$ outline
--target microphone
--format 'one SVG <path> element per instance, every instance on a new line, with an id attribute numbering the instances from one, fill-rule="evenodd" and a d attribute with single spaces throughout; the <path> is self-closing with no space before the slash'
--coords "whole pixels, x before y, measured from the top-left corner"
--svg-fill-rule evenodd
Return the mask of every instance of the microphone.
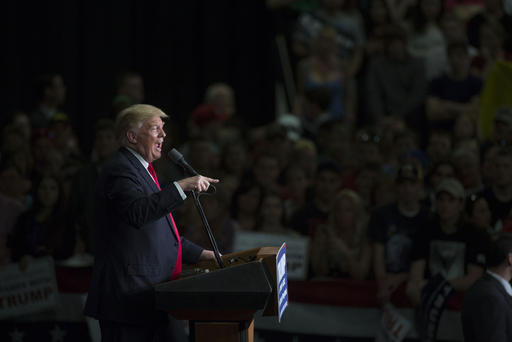
<path id="1" fill-rule="evenodd" d="M 188 173 L 195 176 L 199 174 L 189 165 L 180 152 L 173 148 L 170 152 L 169 150 L 168 156 L 174 163 L 180 166 L 185 169 Z"/>

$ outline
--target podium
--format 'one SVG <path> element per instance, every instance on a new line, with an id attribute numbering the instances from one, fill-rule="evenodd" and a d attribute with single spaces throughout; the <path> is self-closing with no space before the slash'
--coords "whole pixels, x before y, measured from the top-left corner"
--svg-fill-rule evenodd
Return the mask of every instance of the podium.
<path id="1" fill-rule="evenodd" d="M 191 341 L 254 342 L 254 315 L 256 311 L 263 310 L 263 315 L 270 316 L 278 314 L 276 273 L 276 256 L 280 247 L 262 247 L 225 255 L 221 257 L 226 267 L 219 269 L 214 261 L 204 261 L 194 265 L 184 267 L 180 279 L 154 285 L 155 291 L 156 308 L 168 312 L 176 319 L 189 320 Z"/>

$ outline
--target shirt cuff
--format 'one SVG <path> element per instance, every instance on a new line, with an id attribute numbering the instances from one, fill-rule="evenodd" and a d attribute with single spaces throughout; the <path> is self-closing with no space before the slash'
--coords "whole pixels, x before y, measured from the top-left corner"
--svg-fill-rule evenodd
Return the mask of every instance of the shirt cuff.
<path id="1" fill-rule="evenodd" d="M 183 200 L 184 200 L 188 197 L 186 195 L 179 184 L 176 182 L 174 182 L 174 184 Z"/>

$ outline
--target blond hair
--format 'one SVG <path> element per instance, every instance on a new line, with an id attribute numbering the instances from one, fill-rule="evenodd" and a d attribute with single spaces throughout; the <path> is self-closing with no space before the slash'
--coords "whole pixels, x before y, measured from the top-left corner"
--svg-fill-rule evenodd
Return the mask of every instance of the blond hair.
<path id="1" fill-rule="evenodd" d="M 130 130 L 138 131 L 146 121 L 151 119 L 156 116 L 162 119 L 169 117 L 162 110 L 154 106 L 147 104 L 136 104 L 126 108 L 119 113 L 116 118 L 115 128 L 116 136 L 120 144 L 124 145 L 126 142 L 126 133 Z"/>

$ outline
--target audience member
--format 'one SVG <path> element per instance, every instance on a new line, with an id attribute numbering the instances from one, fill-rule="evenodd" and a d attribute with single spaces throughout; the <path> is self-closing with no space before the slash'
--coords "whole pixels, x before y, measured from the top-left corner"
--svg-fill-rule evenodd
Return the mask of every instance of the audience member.
<path id="1" fill-rule="evenodd" d="M 313 277 L 345 277 L 359 279 L 366 279 L 369 275 L 371 260 L 371 248 L 367 237 L 366 228 L 368 217 L 361 199 L 356 193 L 350 190 L 343 190 L 336 197 L 326 223 L 318 227 L 317 231 L 312 241 L 311 252 L 311 272 Z"/>
<path id="2" fill-rule="evenodd" d="M 409 126 L 418 127 L 421 120 L 422 107 L 426 90 L 426 82 L 424 65 L 422 60 L 409 55 L 406 49 L 406 33 L 398 26 L 391 26 L 386 33 L 386 41 L 385 54 L 377 56 L 370 61 L 367 72 L 367 92 L 366 97 L 367 109 L 372 123 L 377 123 L 385 116 L 394 116 L 406 121 Z"/>
<path id="3" fill-rule="evenodd" d="M 378 283 L 378 291 L 377 296 L 380 301 L 387 302 L 394 291 L 408 279 L 411 261 L 412 245 L 416 235 L 423 226 L 428 215 L 427 209 L 423 207 L 420 202 L 423 192 L 423 181 L 422 170 L 415 165 L 405 164 L 399 168 L 396 179 L 397 202 L 375 209 L 371 215 L 368 227 L 369 239 L 373 247 L 373 268 L 375 277 Z"/>
<path id="4" fill-rule="evenodd" d="M 492 222 L 493 230 L 497 232 L 501 231 L 503 220 L 509 212 L 512 207 L 512 147 L 502 147 L 494 158 L 494 179 L 492 185 L 488 186 L 483 190 L 482 195 L 487 201 L 492 215 Z"/>
<path id="5" fill-rule="evenodd" d="M 454 124 L 458 117 L 462 115 L 468 115 L 472 118 L 476 118 L 478 113 L 479 97 L 482 87 L 482 81 L 469 73 L 469 58 L 467 45 L 463 42 L 452 42 L 447 47 L 447 51 L 450 67 L 450 71 L 432 80 L 429 85 L 428 95 L 426 105 L 426 114 L 431 126 L 444 129 L 453 130 Z"/>
<path id="6" fill-rule="evenodd" d="M 332 207 L 335 195 L 338 192 L 340 184 L 340 168 L 338 164 L 331 160 L 327 160 L 318 163 L 316 174 L 313 184 L 313 192 L 311 198 L 308 198 L 305 205 L 294 213 L 290 221 L 290 227 L 302 235 L 313 237 L 318 226 L 327 220 L 328 214 Z"/>
<path id="7" fill-rule="evenodd" d="M 408 50 L 411 55 L 418 58 L 423 58 L 425 62 L 425 72 L 427 80 L 431 80 L 441 75 L 445 70 L 447 66 L 445 48 L 445 39 L 440 25 L 443 14 L 443 0 L 418 0 L 413 10 L 412 20 L 409 31 L 408 46 Z"/>
<path id="8" fill-rule="evenodd" d="M 414 304 L 419 305 L 421 301 L 421 292 L 428 280 L 436 275 L 440 275 L 447 280 L 456 291 L 466 291 L 483 274 L 485 263 L 485 251 L 486 245 L 485 234 L 478 234 L 477 230 L 464 219 L 465 192 L 462 184 L 453 178 L 443 180 L 436 190 L 435 217 L 419 233 L 413 243 L 412 263 L 407 288 L 407 293 Z"/>
<path id="9" fill-rule="evenodd" d="M 491 224 L 491 212 L 488 204 L 486 199 L 480 195 L 474 194 L 467 197 L 466 204 L 466 214 L 470 223 L 476 228 L 481 230 L 491 235 L 493 232 Z"/>

